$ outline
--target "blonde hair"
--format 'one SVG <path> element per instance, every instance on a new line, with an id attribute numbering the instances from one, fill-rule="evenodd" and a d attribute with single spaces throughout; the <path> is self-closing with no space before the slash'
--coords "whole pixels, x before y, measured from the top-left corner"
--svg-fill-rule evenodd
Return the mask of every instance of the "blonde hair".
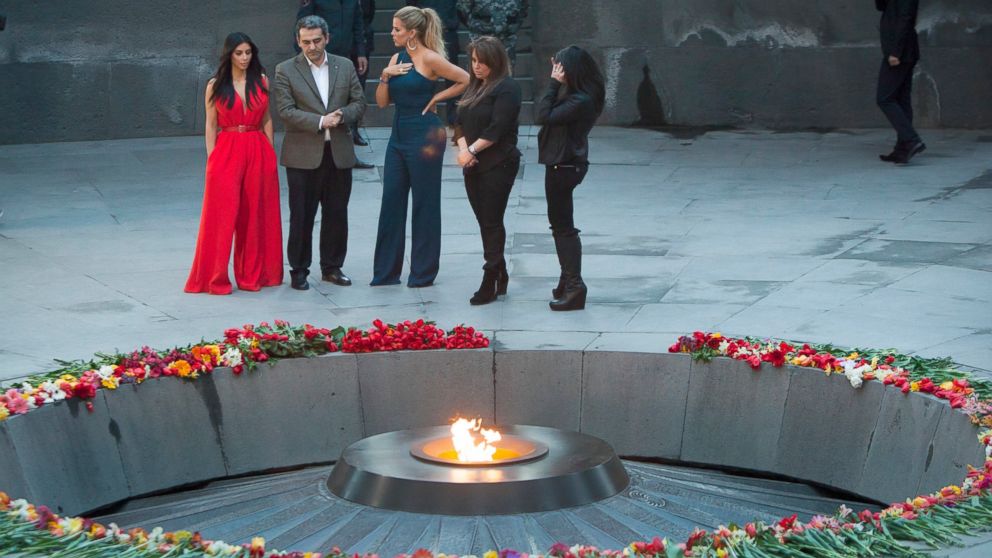
<path id="1" fill-rule="evenodd" d="M 435 51 L 443 57 L 447 58 L 446 48 L 443 40 L 442 23 L 440 18 L 436 11 L 430 8 L 421 8 L 413 6 L 407 6 L 395 12 L 394 17 L 400 20 L 406 29 L 415 31 L 417 39 L 429 49 Z"/>

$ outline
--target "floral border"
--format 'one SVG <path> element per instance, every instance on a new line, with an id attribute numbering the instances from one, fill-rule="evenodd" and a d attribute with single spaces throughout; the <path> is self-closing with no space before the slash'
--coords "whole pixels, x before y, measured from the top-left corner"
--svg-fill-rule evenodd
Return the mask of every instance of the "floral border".
<path id="1" fill-rule="evenodd" d="M 963 483 L 893 504 L 879 512 L 852 510 L 843 506 L 832 516 L 815 516 L 808 522 L 800 522 L 794 514 L 770 525 L 758 522 L 720 527 L 713 531 L 697 530 L 682 544 L 656 538 L 649 542 L 635 542 L 620 550 L 604 550 L 588 546 L 554 545 L 545 556 L 557 558 L 684 557 L 766 557 L 917 556 L 924 550 L 956 545 L 960 536 L 992 530 L 992 429 L 978 435 L 987 452 L 983 468 L 970 468 Z M 139 382 L 148 377 L 173 376 L 192 379 L 218 365 L 232 366 L 236 373 L 271 358 L 314 355 L 339 350 L 347 352 L 447 348 L 479 348 L 490 343 L 481 333 L 462 325 L 447 333 L 422 320 L 391 325 L 376 320 L 369 330 L 320 329 L 307 325 L 297 329 L 279 320 L 274 327 L 263 324 L 228 330 L 223 342 L 202 344 L 161 353 L 146 348 L 128 355 L 101 358 L 101 363 L 75 363 L 76 370 L 85 369 L 80 375 L 63 369 L 0 397 L 9 413 L 11 396 L 27 402 L 28 408 L 15 401 L 16 413 L 47 403 L 56 389 L 67 397 L 91 398 L 97 388 L 115 389 L 120 383 Z M 890 350 L 842 350 L 829 345 L 796 344 L 784 341 L 726 337 L 718 333 L 697 332 L 680 338 L 668 349 L 705 362 L 719 355 L 746 362 L 757 372 L 765 362 L 777 367 L 787 364 L 820 369 L 826 374 L 843 374 L 855 389 L 867 381 L 879 381 L 908 393 L 915 391 L 932 394 L 968 415 L 976 425 L 992 428 L 992 382 L 970 378 L 948 359 L 927 359 L 902 355 Z M 350 558 L 336 548 L 328 554 L 269 550 L 261 537 L 241 546 L 203 539 L 198 533 L 135 529 L 125 531 L 112 524 L 106 527 L 87 519 L 58 517 L 45 507 L 13 499 L 0 491 L 0 549 L 25 553 L 80 557 L 145 556 L 264 558 Z M 531 558 L 525 553 L 507 550 L 486 552 L 482 558 Z M 398 558 L 456 558 L 420 550 Z M 373 554 L 352 558 L 379 558 Z"/>

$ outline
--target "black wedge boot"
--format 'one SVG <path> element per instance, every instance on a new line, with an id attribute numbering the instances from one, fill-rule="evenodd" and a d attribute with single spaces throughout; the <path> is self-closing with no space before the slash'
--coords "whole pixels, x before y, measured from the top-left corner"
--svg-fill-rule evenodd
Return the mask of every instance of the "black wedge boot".
<path id="1" fill-rule="evenodd" d="M 496 294 L 499 295 L 505 295 L 507 292 L 509 276 L 507 270 L 505 260 L 499 268 L 498 272 Z"/>
<path id="2" fill-rule="evenodd" d="M 483 277 L 478 291 L 474 293 L 470 300 L 470 305 L 483 305 L 494 301 L 497 297 L 497 285 L 500 273 L 496 270 L 486 270 Z"/>
<path id="3" fill-rule="evenodd" d="M 550 302 L 549 307 L 554 311 L 567 311 L 584 309 L 587 292 L 587 288 L 581 277 L 581 263 L 582 253 L 580 237 L 575 236 L 556 238 L 556 246 L 563 269 L 564 283 L 561 296 Z"/>

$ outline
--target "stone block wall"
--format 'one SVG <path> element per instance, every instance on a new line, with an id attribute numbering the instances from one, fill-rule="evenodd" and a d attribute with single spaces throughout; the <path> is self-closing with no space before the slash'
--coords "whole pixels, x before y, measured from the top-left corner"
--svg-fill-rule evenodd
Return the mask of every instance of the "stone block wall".
<path id="1" fill-rule="evenodd" d="M 168 377 L 97 394 L 92 413 L 77 401 L 61 402 L 0 422 L 0 489 L 67 514 L 81 513 L 135 496 L 222 477 L 336 460 L 345 446 L 381 432 L 447 424 L 454 416 L 480 416 L 489 424 L 529 424 L 579 430 L 607 440 L 621 456 L 652 458 L 778 474 L 851 492 L 886 503 L 962 482 L 969 465 L 981 466 L 986 456 L 968 417 L 929 395 L 905 394 L 872 381 L 855 391 L 844 377 L 796 367 L 765 368 L 756 373 L 740 362 L 722 358 L 709 363 L 692 362 L 687 355 L 659 352 L 504 349 L 383 353 L 284 360 L 238 376 L 225 368 L 190 383 Z"/>
<path id="2" fill-rule="evenodd" d="M 544 0 L 534 3 L 534 60 L 545 60 L 565 44 L 576 43 L 591 50 L 602 63 L 607 79 L 608 105 L 601 122 L 619 124 L 761 127 L 779 129 L 856 127 L 883 127 L 888 125 L 875 104 L 875 86 L 882 56 L 878 35 L 879 14 L 870 0 L 815 0 L 807 3 L 784 0 L 630 0 L 618 3 L 595 0 Z M 992 105 L 979 100 L 992 95 L 992 64 L 984 63 L 992 54 L 992 4 L 984 0 L 933 0 L 921 2 L 918 24 L 922 55 L 914 76 L 914 106 L 918 123 L 923 127 L 982 128 L 992 126 Z M 547 71 L 534 73 L 546 82 Z"/>
<path id="3" fill-rule="evenodd" d="M 564 45 L 575 42 L 591 49 L 602 62 L 608 80 L 608 105 L 600 124 L 763 127 L 779 129 L 887 126 L 874 102 L 875 81 L 881 57 L 877 34 L 878 13 L 870 0 L 815 0 L 808 3 L 782 0 L 540 0 L 532 3 L 535 92 L 543 91 L 548 72 L 543 61 Z M 0 1 L 0 14 L 8 17 L 0 37 L 0 144 L 202 134 L 204 85 L 214 69 L 223 38 L 233 30 L 251 35 L 270 74 L 278 62 L 292 56 L 296 0 L 183 0 L 154 4 L 107 0 L 67 0 L 46 11 L 33 2 Z M 985 101 L 992 89 L 992 4 L 986 0 L 930 0 L 922 2 L 919 25 L 924 60 L 916 68 L 914 100 L 919 123 L 924 126 L 975 128 L 992 127 L 992 104 Z"/>

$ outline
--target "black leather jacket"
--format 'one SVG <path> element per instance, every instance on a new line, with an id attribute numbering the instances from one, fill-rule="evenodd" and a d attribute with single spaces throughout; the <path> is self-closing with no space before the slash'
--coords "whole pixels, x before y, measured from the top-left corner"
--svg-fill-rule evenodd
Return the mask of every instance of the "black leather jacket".
<path id="1" fill-rule="evenodd" d="M 592 98 L 582 92 L 572 92 L 560 96 L 561 84 L 556 80 L 552 79 L 545 94 L 537 103 L 535 122 L 542 125 L 538 135 L 539 163 L 544 165 L 565 164 L 588 164 L 588 135 L 599 115 Z"/>

